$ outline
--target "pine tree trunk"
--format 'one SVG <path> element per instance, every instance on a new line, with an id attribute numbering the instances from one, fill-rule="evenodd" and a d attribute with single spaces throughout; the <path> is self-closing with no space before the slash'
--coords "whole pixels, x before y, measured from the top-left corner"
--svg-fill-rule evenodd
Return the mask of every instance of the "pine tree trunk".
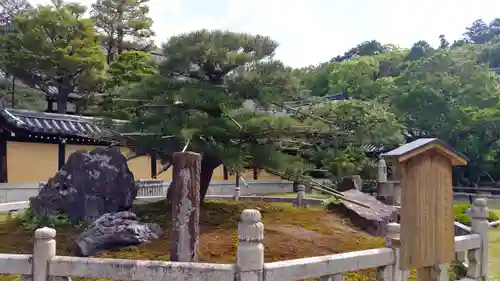
<path id="1" fill-rule="evenodd" d="M 222 162 L 219 158 L 211 156 L 204 155 L 202 159 L 201 165 L 200 180 L 200 205 L 202 206 L 210 184 L 213 172 L 218 166 L 222 164 Z M 167 201 L 169 205 L 172 203 L 172 198 L 174 190 L 174 184 L 170 183 L 167 193 Z"/>

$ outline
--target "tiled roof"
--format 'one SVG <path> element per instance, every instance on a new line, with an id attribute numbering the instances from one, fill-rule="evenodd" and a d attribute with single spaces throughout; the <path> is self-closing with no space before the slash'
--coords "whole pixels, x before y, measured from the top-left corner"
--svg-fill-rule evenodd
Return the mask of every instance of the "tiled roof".
<path id="1" fill-rule="evenodd" d="M 391 148 L 388 148 L 382 145 L 367 144 L 363 144 L 362 147 L 363 151 L 367 152 L 368 153 L 381 153 L 389 150 Z"/>
<path id="2" fill-rule="evenodd" d="M 89 138 L 94 138 L 103 134 L 106 129 L 104 128 L 103 119 L 81 116 L 30 111 L 10 108 L 5 108 L 0 111 L 0 116 L 11 126 L 17 129 L 25 130 L 32 133 L 38 133 L 65 136 L 73 136 Z M 121 120 L 114 120 L 114 123 L 120 124 L 126 122 Z"/>

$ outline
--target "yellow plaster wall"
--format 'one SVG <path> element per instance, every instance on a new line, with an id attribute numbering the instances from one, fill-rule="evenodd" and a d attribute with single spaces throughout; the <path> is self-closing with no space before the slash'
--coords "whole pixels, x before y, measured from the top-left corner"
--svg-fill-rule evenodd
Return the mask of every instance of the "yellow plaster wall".
<path id="1" fill-rule="evenodd" d="M 150 170 L 151 166 L 150 161 L 150 156 L 143 156 L 131 160 L 127 162 L 129 169 L 133 172 L 135 180 L 142 179 L 151 179 Z M 88 151 L 96 148 L 98 146 L 78 145 L 66 145 L 66 160 L 70 154 L 78 150 L 84 150 Z M 128 148 L 123 147 L 119 149 L 126 158 L 130 155 L 133 155 Z"/>
<path id="2" fill-rule="evenodd" d="M 46 181 L 54 175 L 58 170 L 58 144 L 29 143 L 27 142 L 9 142 L 7 144 L 7 163 L 8 183 L 22 183 Z"/>
<path id="3" fill-rule="evenodd" d="M 131 160 L 127 162 L 129 168 L 132 172 L 134 174 L 134 178 L 137 180 L 142 179 L 150 179 L 151 177 L 151 157 L 149 156 L 142 156 Z M 121 147 L 120 150 L 125 157 L 132 155 L 131 150 L 125 147 Z"/>
<path id="4" fill-rule="evenodd" d="M 245 180 L 253 180 L 253 171 L 251 168 L 240 173 L 240 176 Z M 235 181 L 236 177 L 236 175 L 234 174 L 228 174 L 228 180 Z"/>
<path id="5" fill-rule="evenodd" d="M 268 173 L 263 170 L 260 170 L 257 175 L 257 180 L 261 180 L 265 179 L 270 180 L 278 180 L 281 178 L 278 176 L 276 176 Z M 247 170 L 245 170 L 245 171 L 241 173 L 241 177 L 245 180 L 253 180 L 253 170 L 251 169 Z M 228 176 L 228 180 L 234 181 L 236 178 L 237 177 L 233 174 Z"/>
<path id="6" fill-rule="evenodd" d="M 31 182 L 46 181 L 56 173 L 58 169 L 58 144 L 52 144 L 32 143 L 24 142 L 7 142 L 7 148 L 8 170 L 8 182 L 12 183 Z M 128 161 L 128 165 L 133 174 L 135 179 L 147 179 L 151 178 L 150 170 L 151 166 L 150 162 L 151 160 L 149 156 L 144 156 Z M 67 160 L 70 154 L 80 150 L 92 150 L 97 146 L 81 145 L 67 145 L 66 147 L 66 152 L 65 159 Z M 223 165 L 219 165 L 213 172 L 212 180 L 224 180 Z M 172 167 L 168 170 L 160 174 L 157 179 L 172 181 Z M 279 177 L 269 174 L 262 170 L 258 175 L 258 179 L 279 179 Z M 241 174 L 244 180 L 253 180 L 253 171 L 250 169 Z M 119 149 L 126 157 L 132 155 L 128 148 L 123 147 Z M 157 173 L 162 169 L 161 161 L 157 161 Z M 228 180 L 235 181 L 235 175 L 229 175 Z"/>
<path id="7" fill-rule="evenodd" d="M 212 175 L 212 180 L 224 180 L 223 167 L 224 166 L 220 165 L 214 171 Z M 171 181 L 173 177 L 172 174 L 172 168 L 171 166 L 168 170 L 158 175 L 157 179 L 161 179 L 167 181 Z M 162 165 L 160 161 L 158 159 L 157 164 L 157 172 L 161 171 L 162 167 Z"/>
<path id="8" fill-rule="evenodd" d="M 167 181 L 171 181 L 172 179 L 172 170 L 173 172 L 172 165 L 167 171 L 163 172 L 157 176 L 157 179 L 159 179 Z M 157 160 L 157 173 L 158 173 L 162 170 L 163 166 L 160 160 Z"/>
<path id="9" fill-rule="evenodd" d="M 212 180 L 224 180 L 224 178 L 223 165 L 219 165 L 213 172 L 212 176 Z"/>
<path id="10" fill-rule="evenodd" d="M 263 179 L 274 180 L 278 180 L 281 178 L 278 176 L 276 176 L 268 173 L 264 170 L 260 170 L 258 174 L 258 179 Z"/>

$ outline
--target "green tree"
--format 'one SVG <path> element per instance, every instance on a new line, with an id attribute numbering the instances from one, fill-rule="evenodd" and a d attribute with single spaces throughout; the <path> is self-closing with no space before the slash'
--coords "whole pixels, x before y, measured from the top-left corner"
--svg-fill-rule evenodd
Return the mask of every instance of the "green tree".
<path id="1" fill-rule="evenodd" d="M 389 46 L 384 45 L 379 42 L 375 40 L 370 41 L 366 41 L 359 44 L 355 47 L 347 51 L 344 55 L 335 57 L 330 60 L 333 62 L 340 62 L 347 61 L 355 57 L 360 56 L 369 56 L 386 52 L 389 50 Z"/>
<path id="2" fill-rule="evenodd" d="M 153 21 L 148 15 L 149 11 L 147 4 L 149 0 L 99 0 L 92 5 L 91 16 L 95 23 L 97 31 L 104 36 L 105 46 L 106 44 L 107 60 L 108 64 L 115 60 L 117 56 L 123 53 L 126 49 L 127 44 L 126 39 L 130 38 L 144 47 L 152 44 L 149 38 L 155 34 L 151 29 Z"/>
<path id="3" fill-rule="evenodd" d="M 312 162 L 316 168 L 327 170 L 334 179 L 353 174 L 363 173 L 374 168 L 374 161 L 368 157 L 363 149 L 364 145 L 375 145 L 379 147 L 393 147 L 404 142 L 404 126 L 400 123 L 395 114 L 391 113 L 388 107 L 372 101 L 346 100 L 313 105 L 310 109 L 313 114 L 329 121 L 328 123 L 309 118 L 304 122 L 312 127 L 321 128 L 325 131 L 330 130 L 335 136 L 334 142 L 327 142 L 323 141 L 316 146 L 302 149 L 300 153 L 304 155 L 307 162 Z"/>
<path id="4" fill-rule="evenodd" d="M 433 49 L 427 41 L 422 40 L 417 42 L 412 46 L 406 60 L 411 61 L 418 60 L 427 56 L 431 55 L 434 50 Z"/>
<path id="5" fill-rule="evenodd" d="M 278 61 L 270 60 L 277 46 L 276 42 L 265 36 L 255 36 L 224 31 L 212 31 L 202 30 L 171 38 L 164 47 L 166 60 L 160 65 L 160 73 L 149 77 L 130 89 L 126 95 L 128 100 L 137 100 L 139 110 L 131 116 L 131 122 L 124 130 L 138 135 L 129 142 L 134 143 L 137 151 L 146 151 L 157 154 L 168 163 L 173 152 L 182 150 L 186 144 L 188 150 L 200 152 L 203 156 L 201 171 L 201 197 L 204 198 L 214 169 L 223 163 L 235 172 L 245 167 L 270 168 L 289 173 L 300 165 L 293 165 L 293 169 L 282 165 L 301 161 L 287 161 L 288 156 L 280 150 L 297 139 L 317 136 L 311 133 L 314 129 L 303 128 L 299 121 L 289 116 L 275 116 L 266 110 L 277 109 L 283 102 L 301 96 L 298 83 L 291 70 Z M 118 101 L 116 105 L 130 108 L 130 103 Z"/>
<path id="6" fill-rule="evenodd" d="M 20 13 L 24 12 L 32 8 L 31 4 L 25 0 L 0 0 L 0 24 L 2 27 L 7 29 L 11 27 L 14 17 Z"/>
<path id="7" fill-rule="evenodd" d="M 481 19 L 477 19 L 479 20 L 474 21 L 470 26 L 466 28 L 466 32 L 464 34 L 465 38 L 470 42 L 476 44 L 483 44 L 487 42 L 490 38 L 490 31 L 488 25 Z"/>
<path id="8" fill-rule="evenodd" d="M 94 102 L 91 106 L 94 112 L 100 115 L 104 115 L 112 118 L 128 120 L 133 113 L 137 110 L 133 107 L 126 110 L 117 105 L 114 99 L 119 98 L 127 98 L 128 89 L 144 79 L 157 73 L 158 67 L 157 63 L 151 58 L 150 54 L 145 52 L 133 51 L 128 51 L 121 54 L 116 61 L 112 62 L 107 71 L 105 90 L 105 95 L 100 95 L 98 99 L 94 99 Z"/>
<path id="9" fill-rule="evenodd" d="M 450 47 L 450 43 L 449 42 L 446 38 L 445 35 L 440 35 L 439 38 L 440 43 L 439 48 L 441 49 L 445 49 L 449 47 Z"/>
<path id="10" fill-rule="evenodd" d="M 136 83 L 147 77 L 156 73 L 157 71 L 157 63 L 152 59 L 148 53 L 135 51 L 128 51 L 121 54 L 116 61 L 112 62 L 107 70 L 108 78 L 106 85 L 108 89 L 124 85 L 130 83 Z"/>
<path id="11" fill-rule="evenodd" d="M 61 113 L 66 112 L 68 96 L 72 93 L 84 95 L 100 89 L 102 85 L 102 74 L 105 64 L 105 58 L 97 37 L 93 30 L 93 25 L 91 20 L 82 17 L 86 10 L 83 6 L 76 4 L 55 3 L 55 6 L 41 6 L 36 9 L 30 10 L 15 18 L 14 25 L 17 33 L 7 34 L 0 40 L 0 65 L 4 71 L 13 75 L 27 85 L 39 89 L 48 95 L 57 95 L 57 110 Z"/>
<path id="12" fill-rule="evenodd" d="M 418 60 L 411 63 L 401 76 L 397 78 L 388 97 L 388 102 L 407 128 L 408 133 L 412 139 L 423 137 L 436 137 L 441 138 L 468 156 L 471 160 L 468 170 L 472 173 L 470 179 L 478 178 L 478 173 L 488 172 L 487 164 L 491 158 L 491 154 L 498 149 L 498 142 L 500 135 L 497 128 L 498 124 L 500 94 L 498 80 L 495 74 L 487 67 L 477 63 L 479 54 L 476 48 L 467 46 L 448 50 L 441 50 L 423 60 Z"/>

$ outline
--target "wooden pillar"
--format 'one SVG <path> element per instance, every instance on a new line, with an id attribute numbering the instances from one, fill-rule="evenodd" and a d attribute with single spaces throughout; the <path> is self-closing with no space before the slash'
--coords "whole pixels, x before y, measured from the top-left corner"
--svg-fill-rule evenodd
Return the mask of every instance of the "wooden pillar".
<path id="1" fill-rule="evenodd" d="M 150 156 L 151 162 L 151 178 L 155 178 L 157 173 L 157 161 L 156 154 L 152 153 Z"/>
<path id="2" fill-rule="evenodd" d="M 253 168 L 253 178 L 254 180 L 258 180 L 258 176 L 259 172 L 257 168 Z"/>
<path id="3" fill-rule="evenodd" d="M 7 169 L 8 165 L 7 156 L 7 132 L 3 132 L 0 136 L 0 183 L 7 183 L 8 181 L 8 174 Z"/>
<path id="4" fill-rule="evenodd" d="M 177 152 L 173 154 L 173 173 L 172 214 L 172 240 L 171 261 L 186 262 L 193 262 L 197 260 L 197 249 L 199 242 L 199 224 L 200 202 L 200 183 L 201 161 L 201 155 L 193 152 Z"/>
<path id="5" fill-rule="evenodd" d="M 224 164 L 223 166 L 223 178 L 224 180 L 228 180 L 229 176 L 228 173 L 227 168 Z"/>
<path id="6" fill-rule="evenodd" d="M 47 109 L 46 111 L 50 113 L 50 112 L 54 112 L 55 110 L 54 111 L 54 106 L 53 101 L 49 98 L 47 96 L 46 100 L 47 104 Z"/>
<path id="7" fill-rule="evenodd" d="M 65 147 L 66 140 L 63 139 L 62 138 L 58 144 L 58 170 L 59 170 L 64 166 L 65 162 L 65 151 L 66 145 Z"/>

